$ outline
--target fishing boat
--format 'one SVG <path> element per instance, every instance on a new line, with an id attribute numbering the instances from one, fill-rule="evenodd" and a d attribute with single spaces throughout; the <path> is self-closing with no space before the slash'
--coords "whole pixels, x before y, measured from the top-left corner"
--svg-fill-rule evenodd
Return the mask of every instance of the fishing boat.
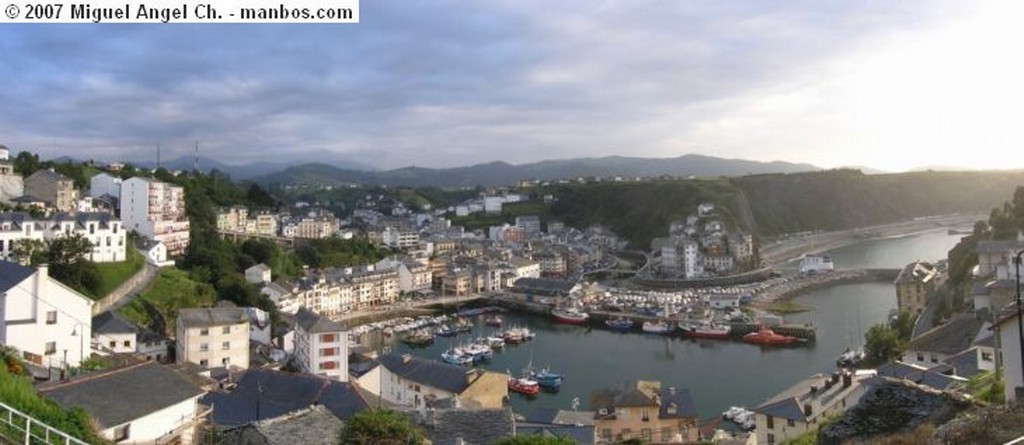
<path id="1" fill-rule="evenodd" d="M 622 317 L 618 317 L 620 318 L 609 319 L 605 321 L 605 325 L 610 329 L 623 332 L 631 330 L 634 324 L 632 320 Z"/>
<path id="2" fill-rule="evenodd" d="M 452 325 L 452 329 L 457 333 L 461 333 L 470 332 L 472 329 L 472 323 L 468 319 L 464 318 L 457 318 L 454 324 Z"/>
<path id="3" fill-rule="evenodd" d="M 427 329 L 421 329 L 412 332 L 404 336 L 401 340 L 405 343 L 414 346 L 426 346 L 432 344 L 434 340 L 434 335 Z"/>
<path id="4" fill-rule="evenodd" d="M 456 335 L 459 333 L 451 326 L 447 324 L 443 324 L 437 329 L 436 334 L 437 336 L 446 337 L 451 337 Z"/>
<path id="5" fill-rule="evenodd" d="M 477 343 L 485 344 L 493 349 L 502 348 L 505 346 L 505 341 L 503 337 L 497 336 L 491 336 L 489 337 L 483 337 L 477 339 Z"/>
<path id="6" fill-rule="evenodd" d="M 845 351 L 839 355 L 836 362 L 837 366 L 842 367 L 854 367 L 866 357 L 866 354 L 863 348 L 852 349 L 848 348 Z"/>
<path id="7" fill-rule="evenodd" d="M 485 318 L 485 325 L 499 327 L 502 325 L 503 321 L 500 315 L 494 314 L 496 315 L 489 316 Z"/>
<path id="8" fill-rule="evenodd" d="M 457 353 L 470 358 L 472 363 L 477 363 L 482 361 L 491 359 L 493 356 L 493 349 L 484 344 L 476 343 L 460 347 L 455 349 L 456 353 Z"/>
<path id="9" fill-rule="evenodd" d="M 731 331 L 731 326 L 727 324 L 719 324 L 711 321 L 695 324 L 686 324 L 680 321 L 679 327 L 686 336 L 694 338 L 721 339 L 725 339 L 729 338 Z"/>
<path id="10" fill-rule="evenodd" d="M 769 346 L 780 346 L 789 345 L 800 341 L 800 338 L 775 333 L 775 332 L 768 328 L 763 327 L 757 331 L 749 333 L 743 336 L 742 340 L 748 343 Z"/>
<path id="11" fill-rule="evenodd" d="M 589 318 L 590 315 L 575 308 L 554 308 L 551 312 L 557 322 L 566 324 L 585 325 Z"/>
<path id="12" fill-rule="evenodd" d="M 471 365 L 474 361 L 472 357 L 464 354 L 457 349 L 448 349 L 441 354 L 442 359 L 447 363 L 457 365 Z"/>
<path id="13" fill-rule="evenodd" d="M 540 392 L 540 387 L 537 381 L 531 380 L 527 378 L 517 378 L 509 377 L 508 382 L 508 390 L 529 396 L 536 395 Z"/>
<path id="14" fill-rule="evenodd" d="M 539 386 L 550 389 L 555 389 L 559 388 L 564 378 L 562 374 L 556 373 L 547 368 L 544 368 L 539 371 L 530 371 L 531 378 L 537 382 Z"/>
<path id="15" fill-rule="evenodd" d="M 660 321 L 645 321 L 642 325 L 642 330 L 644 333 L 659 334 L 668 334 L 672 332 L 674 327 L 665 321 L 658 320 Z"/>

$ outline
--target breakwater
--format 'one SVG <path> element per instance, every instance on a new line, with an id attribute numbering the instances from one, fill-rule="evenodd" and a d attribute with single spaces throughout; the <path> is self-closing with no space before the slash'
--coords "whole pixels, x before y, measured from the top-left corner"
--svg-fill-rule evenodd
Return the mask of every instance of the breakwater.
<path id="1" fill-rule="evenodd" d="M 841 284 L 872 282 L 894 282 L 899 273 L 899 269 L 858 269 L 856 270 L 839 270 L 821 274 L 799 277 L 786 282 L 768 288 L 761 291 L 755 296 L 757 302 L 770 302 L 786 300 L 805 293 Z"/>

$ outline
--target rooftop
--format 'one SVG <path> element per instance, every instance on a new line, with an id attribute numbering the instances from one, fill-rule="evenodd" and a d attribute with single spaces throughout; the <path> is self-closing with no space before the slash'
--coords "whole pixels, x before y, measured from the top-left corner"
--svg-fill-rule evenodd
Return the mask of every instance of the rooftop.
<path id="1" fill-rule="evenodd" d="M 910 341 L 905 349 L 909 351 L 935 352 L 950 355 L 957 354 L 969 348 L 975 340 L 982 328 L 984 321 L 972 314 L 960 314 L 955 316 L 946 324 L 933 328 Z"/>
<path id="2" fill-rule="evenodd" d="M 380 356 L 378 360 L 383 367 L 405 379 L 423 384 L 455 394 L 459 394 L 466 390 L 479 376 L 481 371 L 420 358 L 409 355 L 401 355 L 392 353 Z"/>
<path id="3" fill-rule="evenodd" d="M 18 285 L 34 274 L 37 270 L 23 266 L 16 263 L 5 261 L 0 261 L 0 292 L 5 292 L 10 290 Z"/>
<path id="4" fill-rule="evenodd" d="M 260 369 L 249 369 L 237 382 L 231 392 L 211 392 L 202 398 L 202 403 L 214 406 L 213 422 L 222 426 L 233 426 L 246 424 L 257 420 L 273 418 L 318 404 L 322 405 L 335 416 L 341 419 L 349 419 L 358 412 L 368 408 L 368 404 L 359 391 L 352 384 L 305 374 L 298 374 Z"/>
<path id="5" fill-rule="evenodd" d="M 220 307 L 216 308 L 196 308 L 180 309 L 178 322 L 187 328 L 219 326 L 236 324 L 248 322 L 249 318 L 245 310 L 241 308 L 233 307 Z"/>
<path id="6" fill-rule="evenodd" d="M 189 379 L 170 368 L 151 361 L 130 366 L 86 374 L 64 382 L 50 383 L 39 386 L 39 392 L 45 397 L 65 408 L 80 407 L 88 411 L 103 430 L 134 420 L 189 399 L 201 395 L 205 392 Z"/>
<path id="7" fill-rule="evenodd" d="M 316 313 L 302 306 L 295 314 L 296 324 L 308 333 L 320 333 L 337 332 L 346 331 L 345 327 L 341 324 L 323 317 Z"/>
<path id="8" fill-rule="evenodd" d="M 91 325 L 93 334 L 136 334 L 140 331 L 138 327 L 124 318 L 119 314 L 113 311 L 107 311 L 92 317 Z"/>

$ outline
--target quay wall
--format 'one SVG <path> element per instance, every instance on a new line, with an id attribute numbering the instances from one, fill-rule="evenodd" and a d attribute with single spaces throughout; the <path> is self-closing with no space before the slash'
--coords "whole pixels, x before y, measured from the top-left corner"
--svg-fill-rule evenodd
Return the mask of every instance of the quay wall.
<path id="1" fill-rule="evenodd" d="M 753 283 L 766 280 L 772 276 L 773 272 L 772 268 L 764 268 L 756 270 L 734 275 L 719 277 L 687 280 L 667 279 L 641 278 L 635 278 L 634 283 L 640 286 L 657 289 L 682 289 L 721 286 L 730 286 Z"/>
<path id="2" fill-rule="evenodd" d="M 875 282 L 894 282 L 900 270 L 896 269 L 858 269 L 856 270 L 840 270 L 818 275 L 800 278 L 791 282 L 777 285 L 760 292 L 757 296 L 757 301 L 781 301 L 790 299 L 805 293 L 841 284 Z"/>

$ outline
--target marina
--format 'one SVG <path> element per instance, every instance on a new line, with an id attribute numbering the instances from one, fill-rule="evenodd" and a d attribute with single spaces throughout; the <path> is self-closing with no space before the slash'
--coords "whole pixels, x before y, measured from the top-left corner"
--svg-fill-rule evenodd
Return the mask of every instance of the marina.
<path id="1" fill-rule="evenodd" d="M 732 406 L 752 407 L 807 375 L 834 370 L 837 357 L 846 350 L 861 346 L 864 331 L 872 325 L 885 320 L 896 301 L 891 282 L 855 282 L 811 290 L 793 298 L 794 302 L 812 308 L 807 312 L 785 316 L 786 325 L 814 327 L 816 341 L 785 347 L 761 346 L 738 341 L 744 332 L 730 332 L 729 340 L 687 337 L 678 329 L 670 335 L 642 335 L 641 323 L 631 324 L 625 332 L 606 327 L 605 320 L 624 319 L 593 313 L 586 326 L 557 323 L 551 315 L 511 310 L 502 314 L 503 326 L 527 327 L 536 334 L 535 340 L 512 344 L 494 352 L 492 358 L 474 365 L 520 378 L 522 370 L 533 365 L 549 368 L 564 376 L 557 391 L 545 390 L 534 396 L 510 393 L 510 403 L 515 412 L 526 413 L 536 407 L 571 409 L 573 399 L 578 396 L 586 410 L 591 392 L 597 389 L 615 387 L 633 379 L 658 380 L 689 388 L 702 418 L 717 417 Z M 884 257 L 894 261 L 942 257 L 958 238 L 943 231 L 850 246 L 832 253 L 838 271 L 844 268 L 844 257 Z M 427 347 L 413 347 L 383 334 L 381 330 L 364 333 L 363 343 L 374 349 L 407 353 L 439 361 L 441 353 L 472 339 L 491 337 L 500 329 L 485 323 L 489 313 L 481 312 L 467 317 L 473 326 L 470 332 L 451 338 L 438 338 Z M 772 327 L 777 334 L 789 335 L 778 327 Z M 657 316 L 641 316 L 654 321 Z"/>

